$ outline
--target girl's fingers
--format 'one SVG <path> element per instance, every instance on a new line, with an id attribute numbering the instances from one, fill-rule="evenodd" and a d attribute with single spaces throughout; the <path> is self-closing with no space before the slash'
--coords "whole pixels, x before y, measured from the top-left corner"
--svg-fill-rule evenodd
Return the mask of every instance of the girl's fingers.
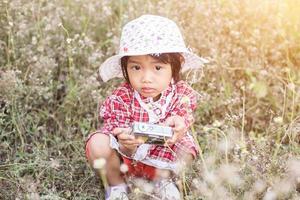
<path id="1" fill-rule="evenodd" d="M 177 142 L 178 138 L 178 132 L 174 132 L 173 136 L 167 140 L 165 144 L 170 145 L 175 144 Z"/>
<path id="2" fill-rule="evenodd" d="M 133 135 L 123 134 L 121 134 L 117 136 L 118 138 L 119 143 L 127 145 L 138 145 L 143 143 L 144 142 L 140 140 L 135 138 Z"/>
<path id="3" fill-rule="evenodd" d="M 171 127 L 175 125 L 174 122 L 173 118 L 171 117 L 170 117 L 166 119 L 164 123 L 166 126 L 171 126 Z"/>
<path id="4" fill-rule="evenodd" d="M 136 138 L 132 135 L 131 135 L 124 133 L 120 133 L 122 134 L 117 135 L 117 138 L 120 140 L 133 140 Z"/>
<path id="5" fill-rule="evenodd" d="M 174 133 L 172 137 L 173 138 L 168 139 L 166 142 L 166 144 L 170 145 L 174 144 L 179 140 L 183 138 L 186 132 L 187 131 L 185 127 L 176 127 L 172 129 Z"/>
<path id="6" fill-rule="evenodd" d="M 137 146 L 132 145 L 128 145 L 124 144 L 123 147 L 125 147 L 127 149 L 133 149 Z"/>
<path id="7" fill-rule="evenodd" d="M 135 145 L 136 146 L 140 144 L 140 142 L 136 140 L 124 140 L 120 141 L 119 139 L 119 143 L 121 143 L 123 145 Z"/>
<path id="8" fill-rule="evenodd" d="M 129 135 L 131 131 L 131 128 L 115 128 L 112 132 L 114 136 L 117 136 L 121 134 L 128 134 Z"/>
<path id="9" fill-rule="evenodd" d="M 172 145 L 176 143 L 177 138 L 174 134 L 174 136 L 166 141 L 165 146 L 168 145 Z"/>
<path id="10" fill-rule="evenodd" d="M 175 132 L 185 132 L 186 130 L 187 129 L 183 126 L 177 126 L 179 127 L 174 127 L 173 130 Z"/>

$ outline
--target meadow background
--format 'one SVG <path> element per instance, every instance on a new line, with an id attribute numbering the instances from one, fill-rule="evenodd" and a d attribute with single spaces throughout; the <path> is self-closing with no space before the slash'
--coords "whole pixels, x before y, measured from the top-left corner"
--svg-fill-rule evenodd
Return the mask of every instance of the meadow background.
<path id="1" fill-rule="evenodd" d="M 116 53 L 121 29 L 126 22 L 145 13 L 158 14 L 172 19 L 180 26 L 187 44 L 193 51 L 211 61 L 202 70 L 183 75 L 193 87 L 202 96 L 195 114 L 196 121 L 193 130 L 201 148 L 201 153 L 198 159 L 188 171 L 182 173 L 184 199 L 261 199 L 265 200 L 286 199 L 300 199 L 300 13 L 300 0 L 187 0 L 183 1 L 171 0 L 112 0 L 51 0 L 0 0 L 0 199 L 9 200 L 78 199 L 104 199 L 101 184 L 87 164 L 84 153 L 84 142 L 86 137 L 102 123 L 97 120 L 97 106 L 121 80 L 115 80 L 105 83 L 100 80 L 97 73 L 99 65 L 108 57 Z"/>

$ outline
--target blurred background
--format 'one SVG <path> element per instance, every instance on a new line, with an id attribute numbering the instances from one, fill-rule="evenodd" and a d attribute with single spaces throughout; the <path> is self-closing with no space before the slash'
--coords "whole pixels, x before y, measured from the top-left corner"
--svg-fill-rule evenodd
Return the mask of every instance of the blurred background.
<path id="1" fill-rule="evenodd" d="M 184 1 L 166 0 L 112 0 L 51 0 L 0 0 L 0 199 L 104 199 L 101 183 L 85 160 L 84 142 L 89 133 L 95 130 L 101 123 L 97 118 L 98 105 L 122 80 L 115 79 L 105 83 L 99 79 L 97 71 L 101 63 L 108 57 L 117 53 L 119 39 L 122 26 L 127 22 L 143 14 L 156 14 L 170 18 L 178 24 L 190 49 L 210 61 L 202 70 L 190 72 L 183 76 L 201 96 L 195 115 L 196 121 L 193 127 L 193 132 L 201 148 L 199 158 L 183 177 L 183 195 L 185 199 L 300 199 L 300 27 L 300 0 L 188 0 Z M 137 193 L 133 199 L 140 199 Z"/>

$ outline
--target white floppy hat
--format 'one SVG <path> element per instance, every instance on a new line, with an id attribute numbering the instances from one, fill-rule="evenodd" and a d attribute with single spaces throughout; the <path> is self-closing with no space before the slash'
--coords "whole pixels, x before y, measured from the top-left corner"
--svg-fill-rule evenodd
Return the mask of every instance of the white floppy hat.
<path id="1" fill-rule="evenodd" d="M 118 54 L 111 57 L 104 61 L 104 62 L 100 67 L 99 72 L 102 79 L 105 82 L 115 77 L 122 77 L 122 71 L 120 62 L 120 58 L 124 56 L 129 56 L 153 54 L 168 53 L 180 53 L 184 56 L 185 60 L 182 67 L 182 72 L 186 71 L 190 69 L 195 69 L 200 68 L 209 61 L 196 55 L 189 51 L 185 45 L 185 44 L 179 29 L 175 23 L 169 19 L 160 16 L 150 15 L 142 15 L 142 16 L 127 23 L 123 28 L 120 41 L 119 52 Z"/>

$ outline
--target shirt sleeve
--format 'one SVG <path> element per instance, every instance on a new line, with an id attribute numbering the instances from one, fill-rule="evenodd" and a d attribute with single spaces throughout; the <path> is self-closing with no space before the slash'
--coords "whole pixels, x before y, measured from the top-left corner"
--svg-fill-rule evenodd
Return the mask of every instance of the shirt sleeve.
<path id="1" fill-rule="evenodd" d="M 112 130 L 117 127 L 124 128 L 125 128 L 129 127 L 130 123 L 130 118 L 131 114 L 129 106 L 127 103 L 125 103 L 121 97 L 116 95 L 110 95 L 104 102 L 100 108 L 100 110 L 99 117 L 103 119 L 103 124 L 101 130 L 102 133 L 107 134 L 111 134 Z"/>
<path id="2" fill-rule="evenodd" d="M 190 87 L 190 86 L 183 82 L 182 82 L 177 85 L 177 98 L 173 108 L 171 112 L 171 116 L 176 115 L 183 117 L 187 128 L 188 128 L 193 124 L 194 120 L 193 112 L 195 111 L 197 104 L 198 97 L 198 93 Z"/>

